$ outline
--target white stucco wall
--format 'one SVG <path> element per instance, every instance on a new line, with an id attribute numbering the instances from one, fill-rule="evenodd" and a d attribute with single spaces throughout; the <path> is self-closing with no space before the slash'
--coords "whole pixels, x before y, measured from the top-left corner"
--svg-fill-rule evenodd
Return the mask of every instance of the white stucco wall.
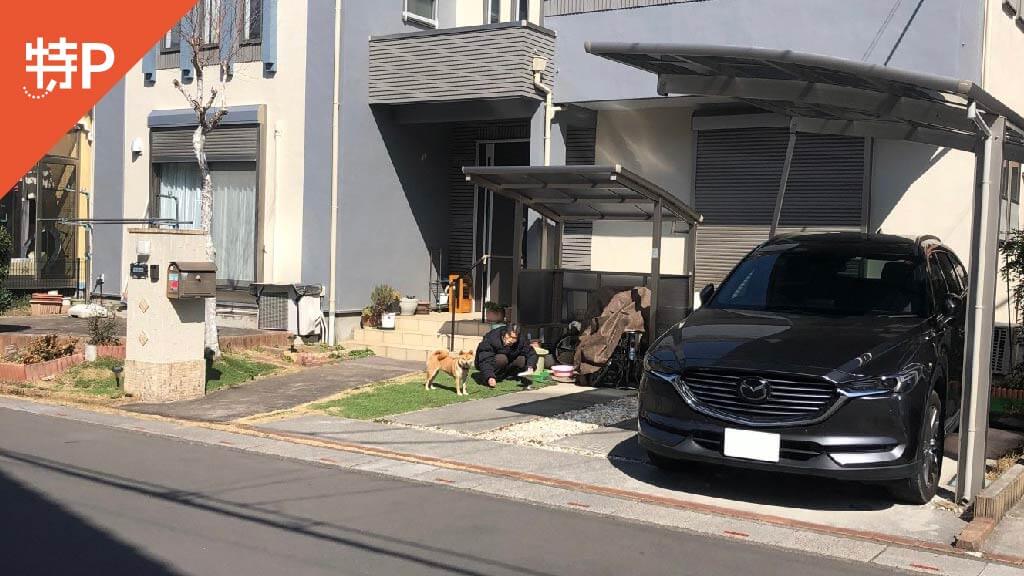
<path id="1" fill-rule="evenodd" d="M 1005 11 L 1001 0 L 988 0 L 985 36 L 982 87 L 1004 103 L 1020 113 L 1024 113 L 1024 73 L 1022 73 L 1021 59 L 1024 54 L 1024 27 L 1012 16 Z M 1008 300 L 1005 282 L 1001 278 L 997 290 L 997 300 L 996 323 L 1004 323 L 1008 321 Z M 1015 317 L 1014 322 L 1021 321 Z M 1021 221 L 1016 226 L 1021 227 Z"/>
<path id="2" fill-rule="evenodd" d="M 293 282 L 300 278 L 301 258 L 302 197 L 303 193 L 306 38 L 307 11 L 305 3 L 297 2 L 287 10 L 278 10 L 278 72 L 272 78 L 264 78 L 262 71 L 262 62 L 236 63 L 234 76 L 224 92 L 227 106 L 263 104 L 266 108 L 266 126 L 259 178 L 264 191 L 264 203 L 259 207 L 264 246 L 257 246 L 256 257 L 263 259 L 263 281 Z M 134 160 L 126 148 L 124 218 L 141 218 L 146 216 L 150 197 L 150 171 L 148 114 L 154 110 L 187 109 L 187 103 L 171 82 L 181 74 L 177 68 L 158 70 L 155 85 L 144 86 L 140 61 L 125 77 L 125 146 L 129 147 L 133 139 L 140 138 L 146 144 L 143 154 Z M 135 259 L 134 243 L 129 242 L 125 231 L 122 258 L 124 266 Z M 207 76 L 216 76 L 216 69 L 208 69 Z"/>
<path id="3" fill-rule="evenodd" d="M 691 126 L 692 110 L 688 108 L 667 107 L 630 110 L 602 110 L 597 114 L 596 164 L 620 164 L 664 188 L 686 202 L 692 205 L 693 191 L 693 138 Z M 628 272 L 650 272 L 652 224 L 639 222 L 594 222 L 592 239 L 591 266 L 593 270 Z M 672 225 L 666 223 L 663 234 L 663 250 L 660 272 L 668 274 L 681 274 L 686 270 L 685 253 L 685 234 L 674 233 Z"/>

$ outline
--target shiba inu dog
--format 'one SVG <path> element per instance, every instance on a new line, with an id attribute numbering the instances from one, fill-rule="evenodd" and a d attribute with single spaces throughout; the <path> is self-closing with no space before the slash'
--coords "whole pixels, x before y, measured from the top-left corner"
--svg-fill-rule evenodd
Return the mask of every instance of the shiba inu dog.
<path id="1" fill-rule="evenodd" d="M 461 351 L 456 354 L 443 350 L 437 350 L 430 353 L 427 359 L 427 379 L 424 387 L 429 390 L 433 389 L 433 381 L 439 372 L 443 371 L 451 375 L 455 381 L 457 395 L 468 395 L 466 381 L 474 361 L 474 352 Z"/>

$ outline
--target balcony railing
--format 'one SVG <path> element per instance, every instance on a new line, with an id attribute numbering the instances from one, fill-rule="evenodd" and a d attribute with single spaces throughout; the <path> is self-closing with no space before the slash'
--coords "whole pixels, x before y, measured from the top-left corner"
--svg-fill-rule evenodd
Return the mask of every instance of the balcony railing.
<path id="1" fill-rule="evenodd" d="M 84 268 L 82 259 L 56 259 L 45 262 L 38 262 L 34 259 L 22 258 L 12 258 L 9 271 L 6 287 L 12 290 L 71 290 L 78 289 L 80 280 L 84 277 Z"/>

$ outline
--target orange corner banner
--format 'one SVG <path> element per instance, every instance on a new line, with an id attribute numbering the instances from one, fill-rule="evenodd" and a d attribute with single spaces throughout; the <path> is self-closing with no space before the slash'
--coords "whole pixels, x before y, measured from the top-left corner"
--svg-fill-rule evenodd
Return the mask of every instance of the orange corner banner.
<path id="1" fill-rule="evenodd" d="M 45 2 L 11 2 L 0 20 L 0 104 L 6 115 L 8 130 L 0 170 L 0 197 L 8 193 L 18 180 L 130 70 L 197 1 L 193 0 L 163 0 L 142 2 L 125 0 L 49 0 Z"/>

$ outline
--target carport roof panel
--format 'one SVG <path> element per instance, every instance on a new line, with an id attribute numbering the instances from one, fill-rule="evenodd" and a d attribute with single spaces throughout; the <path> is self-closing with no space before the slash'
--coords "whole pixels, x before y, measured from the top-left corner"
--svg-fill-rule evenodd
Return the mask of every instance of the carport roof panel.
<path id="1" fill-rule="evenodd" d="M 881 136 L 920 141 L 963 149 L 973 149 L 977 129 L 966 116 L 967 103 L 974 102 L 982 112 L 1005 117 L 1011 127 L 1024 128 L 1024 117 L 972 82 L 821 55 L 773 49 L 716 45 L 637 43 L 588 43 L 585 49 L 590 53 L 659 75 L 658 92 L 731 97 L 795 118 L 809 131 L 858 134 L 876 133 Z"/>
<path id="2" fill-rule="evenodd" d="M 602 166 L 573 165 L 567 166 L 469 166 L 463 168 L 467 181 L 520 201 L 544 216 L 559 221 L 628 220 L 643 221 L 653 219 L 655 202 L 662 202 L 662 220 L 678 220 L 698 223 L 703 219 L 697 212 L 661 187 L 618 165 Z"/>

